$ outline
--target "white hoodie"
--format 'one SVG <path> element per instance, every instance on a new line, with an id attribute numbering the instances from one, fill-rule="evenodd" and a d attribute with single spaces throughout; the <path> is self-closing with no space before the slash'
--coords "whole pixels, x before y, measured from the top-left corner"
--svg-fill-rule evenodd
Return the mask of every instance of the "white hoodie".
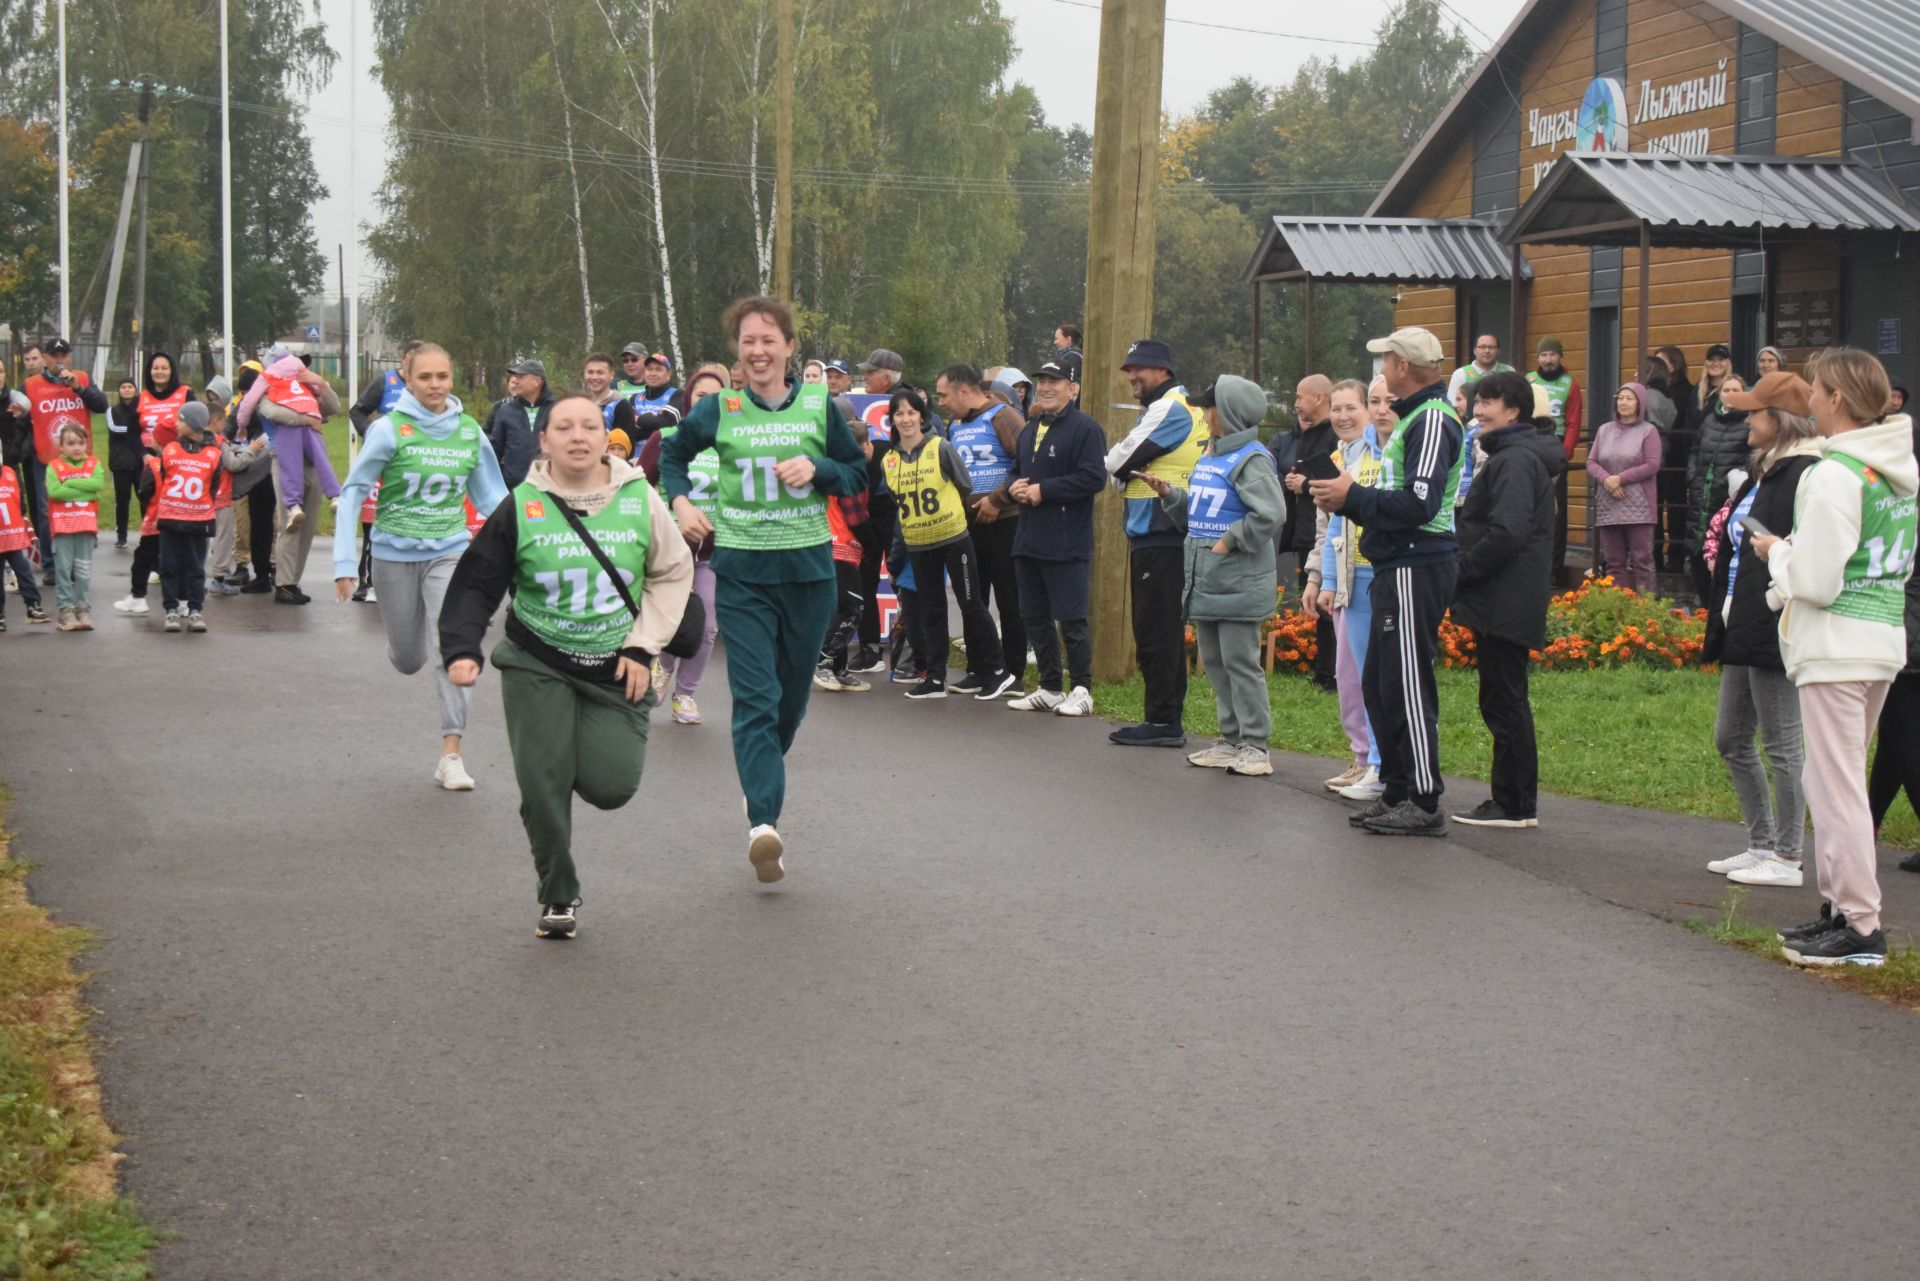
<path id="1" fill-rule="evenodd" d="M 1845 565 L 1858 548 L 1861 530 L 1861 482 L 1850 469 L 1828 457 L 1805 472 L 1796 494 L 1794 532 L 1771 550 L 1769 604 L 1782 610 L 1779 627 L 1781 650 L 1788 676 L 1796 684 L 1893 680 L 1907 663 L 1904 627 L 1838 615 L 1827 609 L 1843 589 Z M 1913 422 L 1907 415 L 1896 415 L 1882 423 L 1853 430 L 1825 442 L 1823 453 L 1845 452 L 1884 476 L 1898 495 L 1920 491 L 1920 463 L 1916 463 Z"/>

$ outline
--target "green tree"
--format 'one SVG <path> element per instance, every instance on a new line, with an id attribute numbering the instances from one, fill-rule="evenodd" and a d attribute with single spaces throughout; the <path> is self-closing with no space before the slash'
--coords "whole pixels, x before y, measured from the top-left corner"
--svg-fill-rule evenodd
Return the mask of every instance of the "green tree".
<path id="1" fill-rule="evenodd" d="M 58 292 L 57 197 L 57 151 L 52 129 L 43 124 L 28 124 L 17 119 L 0 117 L 0 171 L 8 178 L 0 187 L 0 314 L 17 332 L 55 307 Z"/>

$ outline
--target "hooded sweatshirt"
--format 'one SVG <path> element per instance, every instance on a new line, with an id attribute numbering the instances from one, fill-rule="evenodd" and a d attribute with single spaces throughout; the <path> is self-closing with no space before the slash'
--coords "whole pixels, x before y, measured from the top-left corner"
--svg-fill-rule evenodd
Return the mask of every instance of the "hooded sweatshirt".
<path id="1" fill-rule="evenodd" d="M 403 393 L 392 412 L 406 416 L 417 431 L 433 441 L 447 441 L 465 424 L 471 426 L 479 441 L 478 465 L 466 477 L 466 491 L 477 513 L 488 516 L 507 494 L 497 459 L 483 433 L 465 415 L 460 399 L 449 395 L 445 410 L 432 414 L 408 391 Z M 391 417 L 384 415 L 370 424 L 358 457 L 342 487 L 338 510 L 345 512 L 358 511 L 394 455 L 399 441 Z M 384 560 L 404 562 L 426 561 L 461 553 L 471 541 L 465 529 L 443 539 L 404 538 L 375 526 L 370 536 L 374 556 Z M 353 538 L 335 538 L 335 578 L 357 578 L 357 549 Z"/>
<path id="2" fill-rule="evenodd" d="M 1199 483 L 1215 459 L 1233 459 L 1226 474 L 1233 493 L 1224 498 L 1215 485 L 1204 512 L 1196 489 L 1175 488 L 1160 502 L 1172 524 L 1184 532 L 1184 598 L 1186 616 L 1196 621 L 1259 621 L 1274 613 L 1277 594 L 1275 539 L 1287 515 L 1287 498 L 1272 456 L 1258 441 L 1258 426 L 1268 407 L 1264 391 L 1247 379 L 1225 374 L 1216 382 L 1217 412 L 1224 434 L 1209 439 L 1204 458 L 1191 475 Z M 1200 522 L 1230 506 L 1242 513 L 1218 534 L 1208 533 Z"/>
<path id="3" fill-rule="evenodd" d="M 1805 472 L 1796 495 L 1793 533 L 1772 548 L 1768 560 L 1771 582 L 1767 604 L 1782 610 L 1779 628 L 1781 651 L 1788 677 L 1797 685 L 1861 681 L 1891 681 L 1907 663 L 1904 625 L 1853 617 L 1832 608 L 1847 582 L 1847 564 L 1862 548 L 1864 480 L 1839 457 L 1849 458 L 1889 485 L 1884 511 L 1897 515 L 1904 507 L 1904 525 L 1886 550 L 1889 570 L 1897 558 L 1911 567 L 1915 550 L 1913 500 L 1920 487 L 1920 464 L 1915 463 L 1913 421 L 1902 413 L 1883 422 L 1846 432 L 1825 442 L 1824 459 Z"/>

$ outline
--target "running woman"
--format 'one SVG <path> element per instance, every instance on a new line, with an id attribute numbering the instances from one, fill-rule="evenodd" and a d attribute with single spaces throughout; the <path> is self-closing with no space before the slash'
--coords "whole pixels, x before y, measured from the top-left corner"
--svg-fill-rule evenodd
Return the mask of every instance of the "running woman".
<path id="1" fill-rule="evenodd" d="M 407 387 L 390 412 L 369 425 L 362 448 L 342 490 L 339 511 L 357 512 L 378 481 L 379 497 L 371 534 L 373 587 L 377 592 L 393 667 L 409 676 L 432 661 L 432 636 L 456 563 L 471 541 L 464 502 L 469 496 L 477 513 L 487 517 L 507 494 L 495 456 L 481 429 L 452 394 L 451 358 L 439 345 L 422 344 L 408 366 Z M 436 669 L 443 742 L 434 780 L 447 791 L 471 791 L 475 785 L 460 756 L 471 700 L 470 689 L 453 684 L 444 670 Z M 357 583 L 355 547 L 351 538 L 335 538 L 335 591 L 341 603 L 350 600 Z"/>
<path id="2" fill-rule="evenodd" d="M 545 454 L 487 521 L 454 572 L 439 619 L 441 653 L 451 683 L 468 691 L 480 676 L 484 635 L 504 595 L 513 590 L 504 635 L 491 656 L 499 673 L 508 734 L 542 909 L 536 934 L 553 940 L 575 937 L 580 888 L 572 847 L 571 807 L 574 793 L 603 811 L 624 807 L 641 783 L 654 694 L 649 673 L 655 656 L 672 640 L 687 608 L 694 573 L 693 554 L 641 471 L 607 454 L 608 434 L 601 408 L 588 396 L 570 395 L 552 404 L 545 436 Z M 632 591 L 617 586 L 574 526 L 576 518 Z"/>
<path id="3" fill-rule="evenodd" d="M 762 884 L 782 879 L 784 845 L 777 828 L 785 796 L 785 759 L 804 716 L 821 648 L 836 605 L 837 589 L 826 508 L 828 496 L 853 496 L 867 487 L 865 460 L 824 385 L 802 386 L 789 380 L 797 333 L 788 303 L 758 295 L 734 303 L 722 318 L 740 359 L 746 386 L 701 400 L 662 449 L 660 471 L 682 534 L 694 543 L 715 535 L 716 614 L 727 641 L 734 755 L 748 810 L 750 859 Z M 690 466 L 704 450 L 714 449 L 720 466 L 718 519 L 710 520 L 691 499 Z"/>

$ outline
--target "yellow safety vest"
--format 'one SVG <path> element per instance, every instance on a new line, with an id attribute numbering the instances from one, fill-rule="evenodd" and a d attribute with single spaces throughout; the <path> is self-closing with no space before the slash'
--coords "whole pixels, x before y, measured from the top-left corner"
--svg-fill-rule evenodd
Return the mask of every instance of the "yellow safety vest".
<path id="1" fill-rule="evenodd" d="M 940 464 L 940 440 L 929 436 L 914 461 L 906 461 L 898 450 L 888 451 L 883 464 L 891 490 L 896 496 L 903 537 L 910 547 L 928 547 L 947 541 L 967 532 L 966 514 L 959 489 L 945 474 Z"/>
<path id="2" fill-rule="evenodd" d="M 1187 409 L 1192 421 L 1192 431 L 1184 443 L 1150 461 L 1145 468 L 1146 472 L 1162 479 L 1175 488 L 1186 488 L 1195 466 L 1207 450 L 1210 434 L 1203 410 L 1192 405 L 1184 391 L 1168 391 L 1166 398 Z M 1157 492 L 1141 480 L 1129 480 L 1124 492 L 1125 498 L 1158 498 Z"/>

